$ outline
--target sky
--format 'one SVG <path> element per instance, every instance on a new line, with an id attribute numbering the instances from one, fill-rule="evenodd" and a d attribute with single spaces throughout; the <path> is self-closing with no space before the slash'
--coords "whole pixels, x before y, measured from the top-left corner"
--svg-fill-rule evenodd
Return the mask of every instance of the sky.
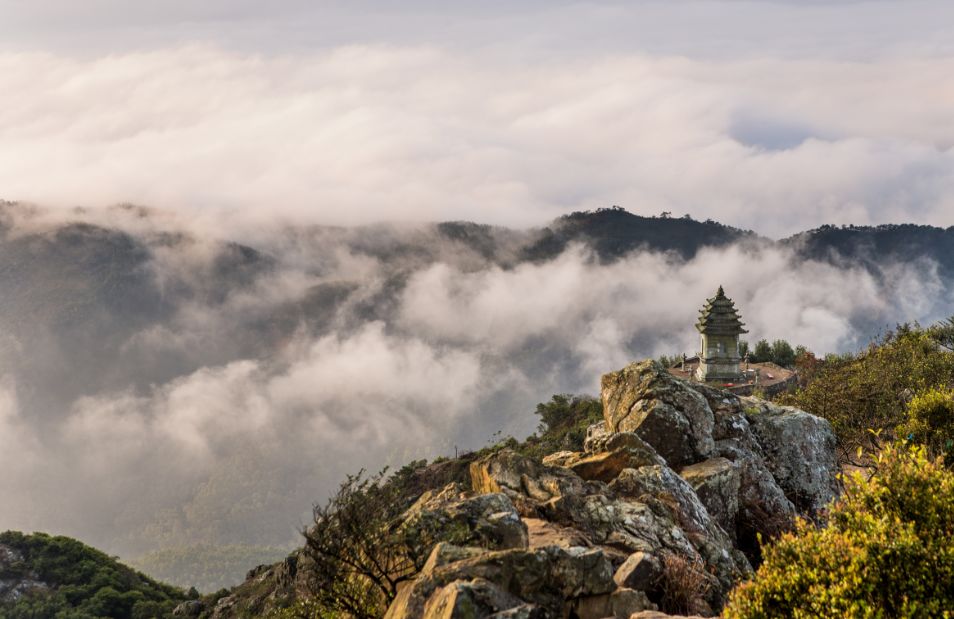
<path id="1" fill-rule="evenodd" d="M 941 1 L 696 1 L 582 2 L 525 0 L 472 2 L 270 2 L 232 1 L 137 3 L 116 1 L 0 0 L 0 90 L 6 94 L 0 114 L 0 198 L 56 207 L 130 202 L 170 210 L 207 223 L 258 226 L 264 221 L 352 224 L 386 221 L 470 220 L 518 227 L 539 226 L 568 211 L 618 205 L 640 214 L 670 212 L 714 219 L 777 238 L 823 224 L 912 222 L 946 226 L 954 224 L 954 5 Z"/>

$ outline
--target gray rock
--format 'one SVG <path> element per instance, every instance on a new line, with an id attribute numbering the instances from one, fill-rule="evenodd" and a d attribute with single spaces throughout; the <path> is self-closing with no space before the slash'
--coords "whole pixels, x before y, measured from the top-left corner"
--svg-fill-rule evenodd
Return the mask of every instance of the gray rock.
<path id="1" fill-rule="evenodd" d="M 816 517 L 838 493 L 838 469 L 835 452 L 835 435 L 828 421 L 796 408 L 778 406 L 753 398 L 745 398 L 746 416 L 765 455 L 765 464 L 788 498 L 805 516 Z"/>
<path id="2" fill-rule="evenodd" d="M 718 457 L 685 467 L 680 472 L 681 477 L 689 483 L 708 512 L 730 536 L 734 537 L 736 533 L 736 520 L 739 509 L 740 476 L 738 465 L 725 458 Z"/>
<path id="3" fill-rule="evenodd" d="M 401 591 L 385 615 L 388 619 L 407 619 L 423 617 L 427 608 L 436 608 L 435 593 L 456 581 L 473 581 L 477 579 L 488 582 L 524 603 L 530 603 L 547 609 L 554 615 L 558 614 L 567 599 L 610 593 L 614 588 L 612 566 L 604 554 L 596 549 L 547 547 L 535 550 L 512 550 L 485 552 L 450 563 L 429 559 L 425 567 L 415 580 Z M 452 602 L 458 608 L 467 603 L 462 597 L 458 604 L 457 595 L 451 589 L 438 594 L 443 600 L 441 608 L 447 608 Z M 443 543 L 432 552 L 449 556 L 454 553 Z M 466 550 L 455 553 L 467 554 Z"/>
<path id="4" fill-rule="evenodd" d="M 500 611 L 505 611 L 522 605 L 523 601 L 489 581 L 479 578 L 468 581 L 454 581 L 437 590 L 428 600 L 425 606 L 423 619 L 468 619 L 487 616 Z"/>
<path id="5" fill-rule="evenodd" d="M 649 609 L 656 610 L 656 605 L 651 602 L 645 592 L 623 588 L 616 590 L 609 594 L 574 599 L 568 602 L 564 610 L 564 616 L 576 617 L 580 619 L 603 619 L 609 617 L 627 617 L 636 612 Z"/>
<path id="6" fill-rule="evenodd" d="M 492 549 L 525 548 L 529 545 L 526 525 L 522 521 L 513 503 L 504 493 L 494 493 L 471 496 L 454 483 L 437 492 L 427 492 L 404 514 L 403 527 L 410 529 L 426 529 L 432 534 L 447 539 L 447 535 L 453 535 L 455 543 L 479 546 Z"/>
<path id="7" fill-rule="evenodd" d="M 607 427 L 612 432 L 634 432 L 653 447 L 671 466 L 680 466 L 709 458 L 714 446 L 712 432 L 714 424 L 713 414 L 704 396 L 684 382 L 674 377 L 654 360 L 631 364 L 619 371 L 604 375 L 601 380 L 601 394 Z"/>
<path id="8" fill-rule="evenodd" d="M 651 591 L 655 589 L 658 580 L 662 574 L 662 564 L 655 556 L 646 552 L 636 552 L 629 556 L 626 560 L 616 571 L 614 575 L 614 581 L 618 586 L 643 591 Z"/>

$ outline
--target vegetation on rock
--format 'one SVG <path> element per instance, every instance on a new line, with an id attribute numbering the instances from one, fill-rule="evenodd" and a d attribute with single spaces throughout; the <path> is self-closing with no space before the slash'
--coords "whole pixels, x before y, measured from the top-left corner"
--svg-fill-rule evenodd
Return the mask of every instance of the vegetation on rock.
<path id="1" fill-rule="evenodd" d="M 857 464 L 864 464 L 853 457 L 859 449 L 867 449 L 894 438 L 899 426 L 926 438 L 925 416 L 929 413 L 920 405 L 911 410 L 908 403 L 920 395 L 949 387 L 954 378 L 954 354 L 940 346 L 930 330 L 903 324 L 857 355 L 828 356 L 819 367 L 813 369 L 813 378 L 803 387 L 778 399 L 781 403 L 796 406 L 828 420 L 837 434 L 842 458 Z M 914 425 L 908 427 L 910 410 L 922 421 L 910 420 Z"/>
<path id="2" fill-rule="evenodd" d="M 874 459 L 878 470 L 868 479 L 857 472 L 848 479 L 843 497 L 832 505 L 828 525 L 820 529 L 802 520 L 794 531 L 764 549 L 764 560 L 753 581 L 738 587 L 730 597 L 725 616 L 729 619 L 757 619 L 773 617 L 951 617 L 954 606 L 954 495 L 954 474 L 928 458 L 923 447 L 890 445 Z"/>

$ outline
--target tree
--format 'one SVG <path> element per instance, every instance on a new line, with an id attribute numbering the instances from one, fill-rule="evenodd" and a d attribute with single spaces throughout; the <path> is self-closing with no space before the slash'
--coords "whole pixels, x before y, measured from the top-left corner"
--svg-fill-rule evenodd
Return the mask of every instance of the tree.
<path id="1" fill-rule="evenodd" d="M 790 344 L 784 340 L 778 339 L 773 342 L 771 350 L 771 360 L 776 364 L 783 367 L 791 367 L 794 363 L 796 357 L 796 353 Z"/>
<path id="2" fill-rule="evenodd" d="M 772 360 L 772 347 L 766 339 L 760 339 L 756 344 L 754 349 L 750 358 L 754 362 L 762 363 L 763 362 L 768 362 Z"/>
<path id="3" fill-rule="evenodd" d="M 744 358 L 750 351 L 749 343 L 744 340 L 739 340 L 739 353 L 740 357 Z M 750 359 L 751 361 L 751 356 Z"/>
<path id="4" fill-rule="evenodd" d="M 308 586 L 317 606 L 332 613 L 339 613 L 359 619 L 372 619 L 382 616 L 396 596 L 400 584 L 413 578 L 423 565 L 435 541 L 424 528 L 399 526 L 399 518 L 409 506 L 398 484 L 385 482 L 384 471 L 365 479 L 363 472 L 347 477 L 335 495 L 323 506 L 314 506 L 314 525 L 304 532 L 305 542 L 304 552 L 312 563 L 309 575 Z"/>
<path id="5" fill-rule="evenodd" d="M 723 615 L 729 619 L 759 619 L 773 617 L 949 617 L 954 604 L 954 545 L 950 541 L 954 533 L 954 474 L 928 458 L 923 448 L 900 445 L 889 446 L 876 458 L 877 470 L 869 480 L 857 472 L 848 479 L 843 497 L 831 507 L 828 526 L 820 529 L 802 520 L 794 533 L 788 533 L 763 549 L 764 561 L 751 581 L 733 590 Z"/>

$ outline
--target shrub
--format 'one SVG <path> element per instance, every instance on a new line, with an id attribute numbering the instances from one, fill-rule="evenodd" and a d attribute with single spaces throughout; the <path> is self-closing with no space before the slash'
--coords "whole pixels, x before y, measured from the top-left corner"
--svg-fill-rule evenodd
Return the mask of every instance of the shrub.
<path id="1" fill-rule="evenodd" d="M 846 480 L 845 495 L 832 506 L 827 527 L 819 529 L 802 520 L 794 532 L 763 548 L 764 560 L 753 580 L 733 590 L 724 614 L 729 619 L 755 619 L 777 617 L 952 617 L 954 606 L 954 526 L 954 474 L 928 458 L 924 447 L 890 445 L 876 458 L 876 472 L 869 480 L 857 473 Z"/>
<path id="2" fill-rule="evenodd" d="M 898 427 L 898 435 L 925 445 L 930 456 L 944 458 L 949 466 L 954 458 L 954 409 L 954 390 L 947 388 L 933 388 L 917 395 L 907 404 L 907 420 Z"/>
<path id="3" fill-rule="evenodd" d="M 665 557 L 663 561 L 663 572 L 661 576 L 661 606 L 666 612 L 684 615 L 700 612 L 708 613 L 708 604 L 704 601 L 711 587 L 704 564 L 699 558 L 691 562 L 682 556 L 671 554 Z"/>
<path id="4" fill-rule="evenodd" d="M 313 601 L 309 609 L 332 616 L 336 613 L 358 619 L 370 619 L 382 616 L 397 594 L 399 585 L 415 576 L 423 565 L 436 540 L 426 527 L 398 527 L 399 518 L 410 505 L 399 483 L 391 483 L 385 479 L 386 470 L 376 475 L 365 478 L 362 473 L 346 478 L 336 494 L 324 505 L 314 507 L 314 524 L 304 532 L 305 542 L 304 553 L 310 561 L 308 584 Z"/>
<path id="5" fill-rule="evenodd" d="M 915 394 L 947 386 L 954 377 L 954 354 L 942 349 L 926 330 L 902 326 L 894 333 L 890 333 L 859 355 L 829 356 L 821 367 L 813 368 L 814 376 L 808 384 L 794 393 L 779 397 L 780 403 L 796 406 L 830 421 L 837 435 L 842 459 L 850 461 L 858 449 L 878 447 L 878 436 L 892 440 L 898 427 L 907 421 L 908 401 Z"/>

